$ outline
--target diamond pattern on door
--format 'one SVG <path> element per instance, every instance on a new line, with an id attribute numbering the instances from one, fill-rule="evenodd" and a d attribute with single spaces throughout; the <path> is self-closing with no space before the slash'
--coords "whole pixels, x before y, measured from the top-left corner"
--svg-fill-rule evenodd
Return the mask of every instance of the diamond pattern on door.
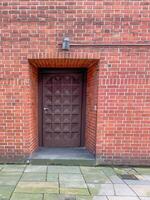
<path id="1" fill-rule="evenodd" d="M 43 74 L 43 146 L 48 147 L 76 147 L 80 146 L 81 141 L 81 125 L 82 103 L 82 91 L 83 73 L 64 73 L 55 73 Z"/>

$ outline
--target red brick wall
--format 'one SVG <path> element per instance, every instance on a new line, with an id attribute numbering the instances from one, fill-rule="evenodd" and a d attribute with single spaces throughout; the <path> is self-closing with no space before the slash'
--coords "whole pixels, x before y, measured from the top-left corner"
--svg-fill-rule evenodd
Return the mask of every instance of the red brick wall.
<path id="1" fill-rule="evenodd" d="M 86 122 L 85 139 L 85 145 L 91 152 L 95 154 L 96 152 L 96 140 L 97 122 L 97 103 L 98 93 L 97 89 L 98 83 L 98 66 L 93 66 L 89 68 L 87 72 L 87 82 L 86 99 Z"/>
<path id="2" fill-rule="evenodd" d="M 64 0 L 49 1 L 43 0 L 18 1 L 1 0 L 0 5 L 0 111 L 0 152 L 1 158 L 11 160 L 24 157 L 28 155 L 37 148 L 37 111 L 36 107 L 37 103 L 37 71 L 30 66 L 27 58 L 57 58 L 61 54 L 67 58 L 95 58 L 100 59 L 99 70 L 99 84 L 94 83 L 98 88 L 98 96 L 97 117 L 93 119 L 94 110 L 91 110 L 91 126 L 88 130 L 87 141 L 86 143 L 90 150 L 95 148 L 98 160 L 103 163 L 124 164 L 150 164 L 150 134 L 149 130 L 150 114 L 150 96 L 149 92 L 150 68 L 150 52 L 149 47 L 91 47 L 72 47 L 68 53 L 62 53 L 61 47 L 62 37 L 65 35 L 70 37 L 71 42 L 78 43 L 137 43 L 149 43 L 150 37 L 149 30 L 150 26 L 149 22 L 150 14 L 149 10 L 150 4 L 149 0 L 101 0 L 103 1 L 95 0 Z M 94 67 L 88 75 L 94 76 Z M 110 64 L 112 68 L 106 68 Z M 94 124 L 97 124 L 93 130 Z"/>
<path id="3" fill-rule="evenodd" d="M 39 144 L 38 129 L 38 69 L 34 67 L 30 67 L 32 66 L 28 67 L 30 68 L 30 77 L 31 85 L 30 90 L 31 106 L 31 110 L 30 108 L 31 113 L 31 117 L 30 122 L 31 122 L 30 127 L 31 128 L 30 135 L 30 146 L 29 151 L 30 153 L 37 149 Z"/>
<path id="4" fill-rule="evenodd" d="M 150 164 L 149 160 L 150 156 L 150 125 L 149 123 L 150 117 L 150 49 L 149 48 L 125 48 L 103 49 L 100 71 L 99 78 L 99 88 L 98 111 L 98 119 L 97 142 L 97 155 L 100 159 L 100 163 L 123 164 Z M 111 68 L 106 67 L 109 62 L 111 64 Z"/>

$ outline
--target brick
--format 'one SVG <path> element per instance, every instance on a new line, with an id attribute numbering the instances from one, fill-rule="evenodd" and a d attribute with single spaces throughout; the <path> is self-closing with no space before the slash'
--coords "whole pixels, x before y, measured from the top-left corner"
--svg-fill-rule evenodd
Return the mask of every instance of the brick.
<path id="1" fill-rule="evenodd" d="M 138 47 L 134 46 L 130 47 L 84 47 L 80 46 L 72 47 L 69 52 L 63 52 L 59 45 L 62 41 L 63 35 L 69 36 L 72 43 L 137 43 L 148 43 L 150 39 L 149 29 L 150 25 L 148 22 L 150 17 L 149 6 L 149 1 L 139 0 L 126 1 L 124 0 L 109 0 L 96 1 L 88 0 L 84 1 L 78 0 L 53 1 L 41 0 L 20 1 L 14 0 L 10 1 L 6 0 L 1 0 L 0 5 L 0 69 L 0 153 L 0 160 L 6 160 L 11 162 L 30 155 L 34 151 L 38 148 L 38 113 L 37 109 L 38 101 L 38 69 L 42 67 L 50 67 L 48 59 L 58 58 L 59 59 L 100 59 L 99 66 L 89 66 L 87 74 L 87 96 L 86 119 L 85 145 L 103 164 L 119 164 L 150 165 L 150 136 L 149 132 L 150 106 L 150 51 L 149 47 Z M 28 59 L 37 59 L 32 67 Z M 45 61 L 39 59 L 45 59 Z"/>

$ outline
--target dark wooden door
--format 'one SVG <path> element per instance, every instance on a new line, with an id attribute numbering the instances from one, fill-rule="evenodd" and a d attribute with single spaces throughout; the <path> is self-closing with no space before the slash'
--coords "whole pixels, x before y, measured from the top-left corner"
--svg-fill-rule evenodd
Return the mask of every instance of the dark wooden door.
<path id="1" fill-rule="evenodd" d="M 83 112 L 82 114 L 83 94 L 83 73 L 59 71 L 55 72 L 47 73 L 43 74 L 43 102 L 43 146 L 48 147 L 79 147 L 81 144 L 82 122 Z"/>

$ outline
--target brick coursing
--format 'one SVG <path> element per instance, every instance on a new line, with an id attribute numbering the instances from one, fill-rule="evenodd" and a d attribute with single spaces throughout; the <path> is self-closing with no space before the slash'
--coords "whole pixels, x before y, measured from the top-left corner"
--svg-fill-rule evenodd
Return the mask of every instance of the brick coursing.
<path id="1" fill-rule="evenodd" d="M 25 0 L 21 1 L 13 0 L 2 0 L 0 3 L 0 112 L 0 154 L 1 160 L 9 161 L 18 160 L 26 157 L 38 148 L 38 128 L 37 99 L 38 59 L 50 59 L 55 58 L 78 59 L 82 58 L 89 59 L 94 58 L 99 60 L 99 65 L 92 66 L 88 69 L 87 110 L 86 133 L 86 145 L 88 149 L 96 154 L 100 163 L 107 164 L 119 164 L 150 165 L 150 159 L 150 74 L 150 47 L 138 47 L 134 46 L 130 47 L 91 47 L 93 46 L 84 47 L 80 46 L 72 47 L 69 52 L 62 52 L 60 44 L 64 35 L 68 36 L 73 43 L 90 43 L 94 44 L 99 43 L 149 43 L 150 39 L 150 25 L 149 21 L 150 15 L 150 2 L 147 0 L 85 0 L 64 0 L 49 1 L 45 0 Z M 29 63 L 29 59 L 37 59 L 37 65 L 33 66 Z M 97 111 L 93 110 L 96 103 Z"/>

